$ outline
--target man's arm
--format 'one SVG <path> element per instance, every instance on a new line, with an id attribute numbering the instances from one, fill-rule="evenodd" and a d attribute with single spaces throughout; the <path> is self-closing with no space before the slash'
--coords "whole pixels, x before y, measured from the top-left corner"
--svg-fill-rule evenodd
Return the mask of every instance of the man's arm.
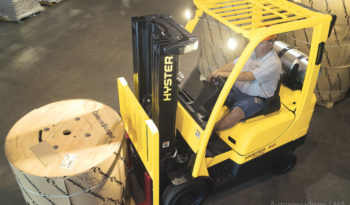
<path id="1" fill-rule="evenodd" d="M 217 77 L 220 76 L 226 78 L 230 75 L 231 72 L 234 67 L 235 64 L 232 62 L 229 63 L 217 70 L 211 73 L 207 76 L 207 81 L 210 81 L 213 77 Z M 238 77 L 237 80 L 240 81 L 251 81 L 256 80 L 255 76 L 250 72 L 241 72 Z"/>
<path id="2" fill-rule="evenodd" d="M 210 80 L 214 77 L 220 76 L 224 77 L 228 77 L 232 70 L 235 64 L 232 62 L 229 63 L 217 70 L 211 73 L 207 76 L 207 81 L 212 81 Z"/>
<path id="3" fill-rule="evenodd" d="M 254 77 L 253 73 L 248 71 L 249 72 L 241 72 L 238 77 L 237 80 L 238 81 L 251 81 L 256 80 L 255 75 Z"/>

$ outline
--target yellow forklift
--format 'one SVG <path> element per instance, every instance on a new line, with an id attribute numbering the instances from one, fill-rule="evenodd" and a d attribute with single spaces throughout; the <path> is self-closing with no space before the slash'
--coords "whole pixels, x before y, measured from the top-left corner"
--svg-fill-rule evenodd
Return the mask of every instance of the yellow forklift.
<path id="1" fill-rule="evenodd" d="M 337 16 L 328 15 L 289 0 L 194 0 L 195 15 L 184 28 L 165 15 L 151 15 L 132 18 L 134 94 L 123 77 L 118 78 L 118 88 L 120 111 L 124 124 L 128 141 L 130 174 L 129 179 L 130 190 L 137 204 L 172 205 L 180 204 L 193 205 L 200 204 L 209 193 L 219 191 L 224 187 L 236 185 L 270 171 L 279 174 L 285 173 L 292 169 L 296 162 L 294 150 L 304 143 L 316 101 L 314 90 L 319 73 L 325 42 L 329 36 Z M 214 133 L 212 131 L 215 123 L 229 110 L 224 103 L 229 92 L 244 65 L 257 45 L 264 39 L 269 36 L 308 28 L 313 30 L 309 56 L 294 56 L 292 68 L 283 75 L 274 96 L 266 99 L 263 111 L 257 115 L 239 123 L 232 128 Z M 232 30 L 235 34 L 245 38 L 247 43 L 228 79 L 216 79 L 208 84 L 214 89 L 204 88 L 196 98 L 193 97 L 179 86 L 179 56 L 196 50 L 200 43 L 198 37 L 192 33 L 202 15 L 208 15 Z M 276 50 L 281 58 L 295 48 L 283 46 Z M 299 79 L 302 57 L 305 67 L 303 78 Z"/>

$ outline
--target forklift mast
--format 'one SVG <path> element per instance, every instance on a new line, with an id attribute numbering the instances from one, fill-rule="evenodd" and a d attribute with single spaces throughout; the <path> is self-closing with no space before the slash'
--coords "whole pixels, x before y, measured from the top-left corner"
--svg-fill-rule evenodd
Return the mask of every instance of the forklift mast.
<path id="1" fill-rule="evenodd" d="M 175 128 L 176 116 L 176 112 L 178 101 L 178 85 L 176 78 L 178 73 L 179 55 L 195 50 L 198 45 L 198 39 L 184 28 L 172 20 L 170 16 L 164 15 L 148 15 L 150 16 L 132 17 L 132 31 L 134 86 L 135 90 L 135 95 L 138 100 L 150 118 L 153 120 L 159 131 L 160 141 L 160 157 L 165 158 L 174 154 L 175 150 L 176 132 Z"/>

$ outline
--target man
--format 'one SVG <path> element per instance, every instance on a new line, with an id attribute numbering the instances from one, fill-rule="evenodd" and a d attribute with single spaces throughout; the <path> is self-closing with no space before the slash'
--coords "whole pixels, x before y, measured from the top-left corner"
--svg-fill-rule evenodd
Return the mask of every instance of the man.
<path id="1" fill-rule="evenodd" d="M 225 103 L 230 105 L 230 112 L 219 120 L 215 125 L 213 131 L 225 130 L 232 127 L 243 119 L 250 117 L 262 110 L 264 106 L 264 102 L 262 98 L 268 98 L 273 96 L 282 71 L 281 61 L 273 49 L 275 35 L 266 38 L 258 45 L 244 66 L 229 94 Z M 206 77 L 209 82 L 214 77 L 228 77 L 238 59 L 211 73 Z"/>

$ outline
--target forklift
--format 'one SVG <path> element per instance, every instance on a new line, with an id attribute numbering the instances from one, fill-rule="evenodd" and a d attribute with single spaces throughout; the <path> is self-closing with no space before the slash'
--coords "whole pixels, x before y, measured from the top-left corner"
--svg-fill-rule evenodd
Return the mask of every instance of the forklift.
<path id="1" fill-rule="evenodd" d="M 118 78 L 118 90 L 120 111 L 125 127 L 128 148 L 129 188 L 137 204 L 152 205 L 196 205 L 201 204 L 209 193 L 214 193 L 227 187 L 237 185 L 267 172 L 282 174 L 292 169 L 296 163 L 295 149 L 304 143 L 316 101 L 314 91 L 320 68 L 325 42 L 329 36 L 337 16 L 325 14 L 290 0 L 194 0 L 195 15 L 184 28 L 166 15 L 151 15 L 132 18 L 133 68 L 134 92 L 130 89 L 124 77 Z M 306 69 L 302 80 L 298 80 L 300 60 L 306 57 L 294 56 L 292 68 L 282 76 L 274 95 L 265 100 L 265 107 L 259 114 L 239 123 L 232 128 L 214 133 L 212 131 L 216 121 L 230 111 L 224 102 L 240 72 L 256 46 L 266 37 L 311 27 L 313 31 L 310 49 L 305 66 Z M 215 79 L 206 85 L 197 97 L 192 96 L 179 86 L 181 79 L 179 72 L 179 57 L 196 50 L 201 42 L 197 36 L 192 33 L 202 15 L 208 15 L 249 41 L 246 45 L 229 77 L 225 79 Z M 284 46 L 276 50 L 281 58 L 295 48 Z"/>

